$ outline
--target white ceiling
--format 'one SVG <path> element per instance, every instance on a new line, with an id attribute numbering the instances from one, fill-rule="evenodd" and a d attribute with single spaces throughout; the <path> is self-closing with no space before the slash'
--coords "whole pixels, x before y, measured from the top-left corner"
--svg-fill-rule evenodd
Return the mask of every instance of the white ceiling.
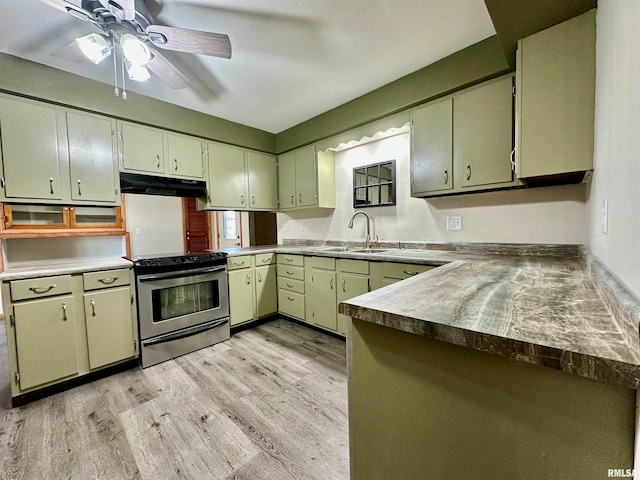
<path id="1" fill-rule="evenodd" d="M 141 94 L 274 133 L 279 132 L 351 100 L 492 35 L 495 31 L 483 0 L 147 0 L 147 4 L 157 24 L 229 34 L 234 54 L 230 60 L 183 53 L 168 52 L 166 56 L 192 81 L 192 88 L 174 92 L 155 77 L 144 83 L 127 81 L 127 89 Z M 0 51 L 99 81 L 113 86 L 113 66 L 111 62 L 78 64 L 53 57 L 49 53 L 69 43 L 76 37 L 99 30 L 89 24 L 34 0 L 0 0 Z"/>

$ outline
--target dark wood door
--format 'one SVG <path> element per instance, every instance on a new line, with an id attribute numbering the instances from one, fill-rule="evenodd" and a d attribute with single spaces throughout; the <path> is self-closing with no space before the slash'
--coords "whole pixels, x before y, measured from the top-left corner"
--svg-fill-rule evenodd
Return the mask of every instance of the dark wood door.
<path id="1" fill-rule="evenodd" d="M 211 249 L 210 222 L 210 212 L 205 210 L 199 211 L 196 208 L 196 200 L 193 198 L 183 198 L 183 216 L 185 253 L 200 253 Z"/>

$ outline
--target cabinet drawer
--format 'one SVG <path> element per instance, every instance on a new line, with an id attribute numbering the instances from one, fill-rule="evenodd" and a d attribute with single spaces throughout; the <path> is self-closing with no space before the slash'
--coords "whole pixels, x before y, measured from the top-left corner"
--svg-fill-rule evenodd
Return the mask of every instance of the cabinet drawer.
<path id="1" fill-rule="evenodd" d="M 315 268 L 334 271 L 336 266 L 336 259 L 328 257 L 312 257 L 308 260 L 311 260 L 307 263 L 310 264 L 312 268 Z"/>
<path id="2" fill-rule="evenodd" d="M 304 285 L 304 281 L 281 277 L 278 280 L 278 288 L 303 294 L 305 293 Z"/>
<path id="3" fill-rule="evenodd" d="M 255 257 L 255 266 L 259 266 L 273 264 L 276 262 L 276 257 L 275 253 L 267 253 L 265 254 L 256 254 Z"/>
<path id="4" fill-rule="evenodd" d="M 304 266 L 304 257 L 301 255 L 277 254 L 277 263 L 280 264 L 298 266 Z"/>
<path id="5" fill-rule="evenodd" d="M 277 276 L 282 277 L 291 278 L 299 280 L 304 280 L 304 268 L 302 267 L 293 266 L 278 264 L 277 267 Z"/>
<path id="6" fill-rule="evenodd" d="M 337 269 L 340 272 L 353 273 L 369 275 L 369 262 L 361 260 L 338 259 L 336 263 Z"/>
<path id="7" fill-rule="evenodd" d="M 227 266 L 228 270 L 231 270 L 243 268 L 247 268 L 251 266 L 251 256 L 239 256 L 235 257 L 231 257 L 227 259 Z"/>
<path id="8" fill-rule="evenodd" d="M 112 287 L 130 285 L 130 273 L 129 269 L 118 269 L 116 270 L 111 270 L 95 272 L 84 273 L 83 278 L 84 290 L 86 291 Z"/>
<path id="9" fill-rule="evenodd" d="M 433 266 L 412 264 L 404 264 L 383 262 L 383 277 L 397 279 L 405 279 L 434 268 Z"/>
<path id="10" fill-rule="evenodd" d="M 68 293 L 71 293 L 71 275 L 56 276 L 13 281 L 10 282 L 11 297 L 13 301 L 38 298 L 51 296 Z"/>
<path id="11" fill-rule="evenodd" d="M 297 293 L 281 289 L 279 289 L 278 296 L 279 312 L 303 320 L 305 319 L 305 299 L 304 295 Z"/>

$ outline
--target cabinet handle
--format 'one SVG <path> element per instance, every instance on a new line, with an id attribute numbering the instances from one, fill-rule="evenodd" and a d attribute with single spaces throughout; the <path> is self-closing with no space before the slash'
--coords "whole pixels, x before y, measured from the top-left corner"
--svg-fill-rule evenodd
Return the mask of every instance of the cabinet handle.
<path id="1" fill-rule="evenodd" d="M 241 199 L 241 204 L 244 205 L 244 194 L 242 194 L 240 195 Z"/>
<path id="2" fill-rule="evenodd" d="M 99 282 L 106 285 L 114 283 L 115 281 L 119 279 L 119 277 L 118 276 L 114 276 L 109 279 L 107 278 L 102 278 L 98 279 Z"/>
<path id="3" fill-rule="evenodd" d="M 295 201 L 295 196 L 293 195 L 291 195 L 291 204 L 294 205 Z"/>
<path id="4" fill-rule="evenodd" d="M 160 159 L 159 155 L 156 155 L 157 159 L 157 168 L 160 168 Z"/>
<path id="5" fill-rule="evenodd" d="M 178 161 L 175 157 L 174 159 L 175 165 L 174 170 L 177 171 L 178 169 Z"/>
<path id="6" fill-rule="evenodd" d="M 515 172 L 515 166 L 516 168 L 515 159 L 515 148 L 511 151 L 510 155 L 510 159 L 512 172 Z"/>
<path id="7" fill-rule="evenodd" d="M 53 178 L 49 178 L 50 188 L 50 194 L 52 195 L 54 194 L 53 181 L 54 180 Z"/>
<path id="8" fill-rule="evenodd" d="M 470 164 L 467 164 L 466 168 L 467 170 L 466 177 L 467 181 L 469 181 L 471 177 L 472 173 L 471 174 L 471 169 Z"/>
<path id="9" fill-rule="evenodd" d="M 96 316 L 95 307 L 95 300 L 92 299 L 90 303 L 92 308 L 92 316 L 94 317 Z"/>
<path id="10" fill-rule="evenodd" d="M 285 261 L 290 262 L 291 262 L 295 259 L 292 258 L 284 257 Z"/>
<path id="11" fill-rule="evenodd" d="M 78 195 L 80 196 L 82 195 L 81 190 L 81 180 L 79 179 L 77 180 L 78 190 Z"/>
<path id="12" fill-rule="evenodd" d="M 292 298 L 288 296 L 287 295 L 287 299 L 290 301 L 294 301 L 294 298 Z"/>
<path id="13" fill-rule="evenodd" d="M 234 262 L 232 263 L 236 266 L 239 266 L 244 265 L 245 261 L 240 261 L 242 262 Z"/>
<path id="14" fill-rule="evenodd" d="M 289 288 L 293 288 L 294 286 L 294 285 L 287 283 L 286 282 L 286 286 Z"/>
<path id="15" fill-rule="evenodd" d="M 331 278 L 330 281 L 330 288 L 332 291 L 334 287 L 333 286 L 333 278 Z"/>
<path id="16" fill-rule="evenodd" d="M 302 194 L 299 194 L 299 203 L 302 203 Z"/>
<path id="17" fill-rule="evenodd" d="M 272 260 L 269 258 L 263 258 L 262 261 L 264 263 L 268 263 Z"/>
<path id="18" fill-rule="evenodd" d="M 295 273 L 293 272 L 287 271 L 285 272 L 289 275 L 293 275 Z"/>
<path id="19" fill-rule="evenodd" d="M 50 284 L 52 285 L 41 287 L 29 287 L 29 290 L 33 292 L 33 293 L 40 294 L 45 293 L 56 287 L 56 284 Z"/>
<path id="20" fill-rule="evenodd" d="M 261 273 L 258 273 L 258 280 L 261 284 L 262 282 L 262 277 Z"/>
<path id="21" fill-rule="evenodd" d="M 343 293 L 346 293 L 346 287 L 345 289 L 346 284 L 346 280 L 344 278 L 342 281 L 342 289 Z"/>
<path id="22" fill-rule="evenodd" d="M 253 195 L 251 196 L 252 202 L 252 204 L 255 205 L 255 195 Z"/>
<path id="23" fill-rule="evenodd" d="M 62 304 L 63 312 L 63 321 L 67 321 L 68 320 L 67 313 L 67 304 L 65 303 Z"/>
<path id="24" fill-rule="evenodd" d="M 420 272 L 414 271 L 416 272 L 411 271 L 403 270 L 403 274 L 404 272 L 405 274 L 413 276 L 414 275 L 416 275 Z"/>
<path id="25" fill-rule="evenodd" d="M 448 184 L 449 176 L 448 171 L 446 168 L 444 171 L 444 183 L 445 185 Z"/>
<path id="26" fill-rule="evenodd" d="M 246 284 L 249 285 L 250 283 L 250 274 L 247 274 L 246 280 Z"/>

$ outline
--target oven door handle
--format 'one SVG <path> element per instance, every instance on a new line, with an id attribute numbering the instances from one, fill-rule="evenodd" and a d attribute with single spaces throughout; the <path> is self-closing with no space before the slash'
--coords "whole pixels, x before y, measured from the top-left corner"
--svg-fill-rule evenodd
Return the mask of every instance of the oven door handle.
<path id="1" fill-rule="evenodd" d="M 217 268 L 182 271 L 178 273 L 172 274 L 163 274 L 147 275 L 139 276 L 138 279 L 141 282 L 145 282 L 159 280 L 174 279 L 194 276 L 204 274 L 222 271 L 226 270 L 226 266 L 216 267 Z"/>
<path id="2" fill-rule="evenodd" d="M 149 346 L 168 342 L 188 337 L 216 328 L 229 322 L 228 317 L 187 328 L 179 331 L 166 334 L 142 341 L 142 346 Z"/>

